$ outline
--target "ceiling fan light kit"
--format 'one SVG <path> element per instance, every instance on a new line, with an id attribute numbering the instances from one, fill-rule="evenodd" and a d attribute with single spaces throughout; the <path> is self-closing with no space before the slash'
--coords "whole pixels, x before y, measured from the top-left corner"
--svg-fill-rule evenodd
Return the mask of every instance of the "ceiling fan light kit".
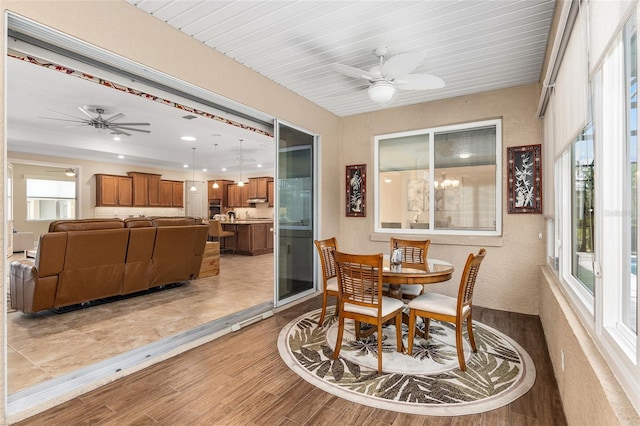
<path id="1" fill-rule="evenodd" d="M 65 170 L 65 175 L 69 177 L 74 177 L 76 176 L 76 172 L 73 168 L 69 168 Z"/>
<path id="2" fill-rule="evenodd" d="M 333 64 L 332 66 L 335 71 L 349 77 L 368 80 L 369 84 L 367 91 L 369 98 L 374 102 L 380 105 L 387 105 L 396 99 L 398 90 L 432 90 L 444 87 L 446 83 L 440 78 L 430 74 L 411 74 L 424 60 L 426 56 L 424 52 L 409 52 L 401 53 L 391 57 L 387 61 L 383 60 L 389 51 L 385 46 L 375 49 L 374 53 L 380 62 L 368 71 L 341 64 Z"/>
<path id="3" fill-rule="evenodd" d="M 381 104 L 386 104 L 390 102 L 395 98 L 396 92 L 396 88 L 390 83 L 383 81 L 373 83 L 368 89 L 367 92 L 370 99 L 374 102 Z"/>

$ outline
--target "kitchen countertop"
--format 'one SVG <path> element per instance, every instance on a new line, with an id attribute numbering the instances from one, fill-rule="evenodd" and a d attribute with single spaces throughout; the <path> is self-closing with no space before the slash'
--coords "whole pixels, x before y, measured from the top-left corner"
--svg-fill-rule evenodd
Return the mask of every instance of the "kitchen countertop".
<path id="1" fill-rule="evenodd" d="M 230 221 L 224 221 L 220 223 L 223 225 L 237 225 L 256 224 L 273 223 L 273 219 L 238 219 L 240 220 Z"/>

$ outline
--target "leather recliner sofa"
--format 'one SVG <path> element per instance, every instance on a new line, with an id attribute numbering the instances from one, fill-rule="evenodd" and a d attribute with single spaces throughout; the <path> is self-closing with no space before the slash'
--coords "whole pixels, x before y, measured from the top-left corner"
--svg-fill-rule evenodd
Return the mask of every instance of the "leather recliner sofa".
<path id="1" fill-rule="evenodd" d="M 199 273 L 208 233 L 208 225 L 202 223 L 202 219 L 190 217 L 147 217 L 124 219 L 88 219 L 55 221 L 50 224 L 49 232 L 40 236 L 36 258 L 14 261 L 10 265 L 10 285 L 11 307 L 26 313 L 30 313 L 88 302 L 109 297 L 133 293 L 168 284 L 194 279 Z"/>

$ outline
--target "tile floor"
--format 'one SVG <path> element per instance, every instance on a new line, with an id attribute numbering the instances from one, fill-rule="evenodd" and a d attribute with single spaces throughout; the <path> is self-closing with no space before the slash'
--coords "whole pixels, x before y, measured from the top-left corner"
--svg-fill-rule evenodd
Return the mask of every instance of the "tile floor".
<path id="1" fill-rule="evenodd" d="M 28 315 L 18 312 L 9 312 L 7 320 L 8 362 L 8 391 L 12 393 L 152 342 L 158 339 L 179 333 L 213 320 L 255 305 L 273 300 L 273 255 L 252 256 L 226 255 L 221 256 L 220 275 L 193 280 L 182 286 L 119 301 L 60 314 L 49 311 L 32 315 Z"/>

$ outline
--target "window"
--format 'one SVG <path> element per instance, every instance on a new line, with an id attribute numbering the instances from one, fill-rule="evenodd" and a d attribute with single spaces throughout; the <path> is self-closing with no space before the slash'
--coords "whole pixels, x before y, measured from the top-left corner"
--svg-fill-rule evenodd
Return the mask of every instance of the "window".
<path id="1" fill-rule="evenodd" d="M 76 182 L 72 181 L 50 180 L 26 178 L 27 207 L 27 220 L 75 219 L 76 215 Z"/>
<path id="2" fill-rule="evenodd" d="M 626 209 L 629 213 L 626 227 L 629 231 L 629 238 L 625 245 L 628 262 L 625 268 L 629 273 L 629 278 L 623 280 L 622 299 L 622 323 L 632 333 L 637 334 L 637 293 L 638 285 L 637 262 L 637 237 L 638 233 L 637 224 L 638 207 L 637 166 L 638 151 L 637 136 L 637 104 L 638 100 L 637 71 L 637 60 L 636 23 L 633 17 L 625 28 L 625 76 L 627 97 L 626 101 L 627 119 L 626 155 L 627 161 L 626 179 L 630 183 L 625 189 L 626 194 L 625 199 L 629 200 L 629 205 Z"/>
<path id="3" fill-rule="evenodd" d="M 379 136 L 375 138 L 375 214 L 376 232 L 396 232 L 400 229 L 407 233 L 499 235 L 501 231 L 500 221 L 501 203 L 500 190 L 501 168 L 496 166 L 501 163 L 501 120 L 490 120 L 481 122 Z"/>
<path id="4" fill-rule="evenodd" d="M 637 140 L 638 122 L 636 13 L 634 12 L 619 33 L 608 42 L 602 58 L 590 75 L 589 85 L 585 87 L 560 87 L 557 81 L 553 93 L 564 96 L 563 103 L 557 102 L 553 106 L 563 105 L 564 111 L 552 110 L 554 121 L 550 122 L 550 136 L 558 155 L 555 165 L 555 219 L 547 234 L 554 241 L 548 245 L 549 258 L 558 263 L 558 274 L 566 296 L 636 408 L 640 409 L 638 394 L 640 387 L 640 345 L 638 307 L 637 241 L 638 235 L 638 175 L 637 160 L 640 153 Z M 565 149 L 565 132 L 558 132 L 558 123 L 564 123 L 572 109 L 584 110 L 582 123 L 588 123 Z M 572 103 L 585 99 L 582 89 L 589 93 L 588 108 L 580 108 Z"/>
<path id="5" fill-rule="evenodd" d="M 594 146 L 592 127 L 588 125 L 572 146 L 572 219 L 572 274 L 592 297 L 594 293 L 594 273 L 593 269 L 594 255 Z"/>

